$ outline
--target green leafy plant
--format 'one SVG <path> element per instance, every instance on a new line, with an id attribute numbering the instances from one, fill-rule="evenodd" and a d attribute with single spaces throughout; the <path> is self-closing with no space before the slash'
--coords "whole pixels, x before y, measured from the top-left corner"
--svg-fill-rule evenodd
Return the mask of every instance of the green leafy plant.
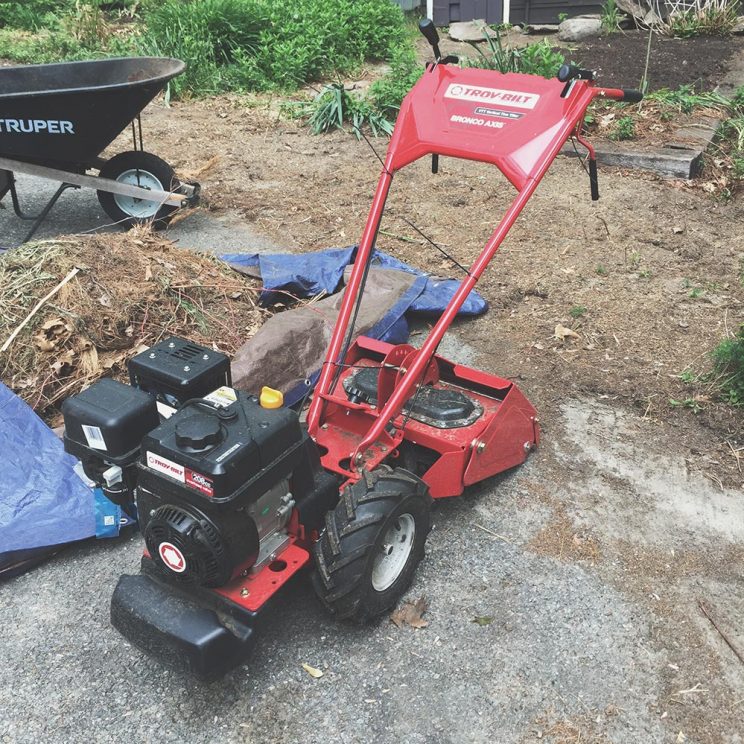
<path id="1" fill-rule="evenodd" d="M 295 104 L 294 115 L 306 117 L 311 131 L 315 134 L 325 133 L 336 129 L 344 130 L 345 126 L 350 124 L 357 138 L 362 127 L 367 124 L 374 136 L 389 135 L 393 132 L 393 123 L 371 105 L 370 100 L 352 95 L 341 83 L 325 85 L 312 101 Z"/>
<path id="2" fill-rule="evenodd" d="M 723 399 L 733 405 L 744 406 L 744 324 L 742 324 L 733 338 L 725 339 L 715 347 L 711 353 L 714 366 L 714 373 L 717 378 L 717 385 Z"/>
<path id="3" fill-rule="evenodd" d="M 417 61 L 414 47 L 409 44 L 404 44 L 393 51 L 389 72 L 370 86 L 368 95 L 374 109 L 390 121 L 394 122 L 404 97 L 423 74 L 423 68 Z"/>
<path id="4" fill-rule="evenodd" d="M 669 402 L 672 407 L 682 407 L 690 409 L 696 414 L 703 410 L 703 407 L 697 398 L 693 397 L 690 397 L 680 400 L 670 398 Z"/>
<path id="5" fill-rule="evenodd" d="M 539 75 L 548 78 L 554 77 L 565 59 L 562 53 L 552 48 L 546 39 L 520 48 L 514 47 L 504 40 L 499 30 L 495 29 L 495 35 L 484 29 L 484 38 L 487 43 L 487 51 L 483 51 L 478 43 L 470 42 L 479 56 L 475 58 L 463 60 L 463 64 L 470 66 L 496 70 L 502 73 L 518 72 Z"/>
<path id="6" fill-rule="evenodd" d="M 607 276 L 609 272 L 605 266 L 601 264 L 598 264 L 595 269 L 595 271 L 598 275 L 603 276 Z"/>
<path id="7" fill-rule="evenodd" d="M 697 107 L 705 108 L 728 107 L 731 103 L 727 98 L 715 92 L 696 92 L 693 84 L 680 85 L 675 91 L 665 88 L 649 93 L 645 96 L 645 100 L 659 103 L 670 108 L 679 113 L 690 113 Z"/>
<path id="8" fill-rule="evenodd" d="M 616 0 L 605 0 L 602 6 L 601 15 L 601 22 L 603 31 L 607 34 L 611 34 L 619 30 L 620 26 L 621 15 L 616 4 Z"/>
<path id="9" fill-rule="evenodd" d="M 632 116 L 623 116 L 616 121 L 614 131 L 610 134 L 610 138 L 616 140 L 629 140 L 635 138 L 635 122 Z"/>
<path id="10" fill-rule="evenodd" d="M 587 308 L 584 306 L 578 305 L 573 307 L 569 310 L 569 314 L 573 319 L 577 319 L 583 317 L 587 311 Z"/>

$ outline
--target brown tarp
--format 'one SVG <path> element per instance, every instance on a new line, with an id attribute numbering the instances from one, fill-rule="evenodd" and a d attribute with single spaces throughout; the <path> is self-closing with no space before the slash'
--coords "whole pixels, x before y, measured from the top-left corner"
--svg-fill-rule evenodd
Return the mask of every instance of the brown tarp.
<path id="1" fill-rule="evenodd" d="M 286 393 L 301 384 L 321 367 L 340 308 L 345 290 L 330 297 L 272 316 L 251 339 L 236 352 L 232 362 L 233 386 L 258 395 L 262 386 L 267 385 Z M 363 335 L 387 314 L 417 279 L 415 275 L 395 270 L 372 268 L 369 273 L 355 329 L 355 336 Z"/>

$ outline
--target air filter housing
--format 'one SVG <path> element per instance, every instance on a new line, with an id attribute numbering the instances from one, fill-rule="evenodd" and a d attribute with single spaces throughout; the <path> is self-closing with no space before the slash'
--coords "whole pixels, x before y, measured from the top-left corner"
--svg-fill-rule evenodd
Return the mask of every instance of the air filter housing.
<path id="1" fill-rule="evenodd" d="M 177 337 L 171 337 L 153 346 L 132 358 L 128 365 L 131 385 L 155 396 L 167 404 L 177 406 L 190 399 L 202 397 L 224 385 L 231 386 L 231 374 L 229 358 L 225 355 L 202 345 Z"/>

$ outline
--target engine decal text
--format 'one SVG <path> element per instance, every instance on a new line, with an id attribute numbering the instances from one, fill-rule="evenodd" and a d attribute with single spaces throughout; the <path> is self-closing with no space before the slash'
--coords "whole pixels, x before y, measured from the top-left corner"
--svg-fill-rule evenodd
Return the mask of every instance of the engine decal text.
<path id="1" fill-rule="evenodd" d="M 496 103 L 516 108 L 529 109 L 534 109 L 540 97 L 536 94 L 477 86 L 458 84 L 450 84 L 443 95 L 447 98 L 485 103 Z"/>
<path id="2" fill-rule="evenodd" d="M 484 107 L 477 107 L 473 110 L 475 114 L 500 118 L 512 120 L 522 118 L 525 114 L 511 111 L 506 111 Z"/>
<path id="3" fill-rule="evenodd" d="M 171 477 L 181 482 L 185 482 L 185 468 L 182 466 L 168 459 L 148 451 L 146 455 L 146 461 L 148 467 Z"/>
<path id="4" fill-rule="evenodd" d="M 213 481 L 205 476 L 186 467 L 185 472 L 185 484 L 197 490 L 208 497 L 212 497 L 214 493 Z"/>
<path id="5" fill-rule="evenodd" d="M 488 128 L 500 129 L 504 127 L 504 122 L 476 117 L 459 115 L 454 115 L 449 119 L 453 123 L 457 123 Z"/>

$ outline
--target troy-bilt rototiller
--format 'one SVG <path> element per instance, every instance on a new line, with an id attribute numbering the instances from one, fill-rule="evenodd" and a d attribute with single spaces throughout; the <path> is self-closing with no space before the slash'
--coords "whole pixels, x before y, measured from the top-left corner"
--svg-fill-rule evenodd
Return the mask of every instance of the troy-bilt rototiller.
<path id="1" fill-rule="evenodd" d="M 556 79 L 460 68 L 440 58 L 434 27 L 423 23 L 437 58 L 404 100 L 305 425 L 296 411 L 283 407 L 280 395 L 266 387 L 259 398 L 231 388 L 229 360 L 223 355 L 181 339 L 171 338 L 134 357 L 129 366 L 131 386 L 104 379 L 65 403 L 66 445 L 110 498 L 128 508 L 135 501 L 146 546 L 140 574 L 121 576 L 112 600 L 111 621 L 131 641 L 163 659 L 182 664 L 205 678 L 218 675 L 247 657 L 260 619 L 266 617 L 271 599 L 305 566 L 314 566 L 313 581 L 321 600 L 336 617 L 365 621 L 392 609 L 410 584 L 429 532 L 431 500 L 457 496 L 468 486 L 522 463 L 540 438 L 535 410 L 513 382 L 442 359 L 435 352 L 447 328 L 566 140 L 573 136 L 587 146 L 593 198 L 598 197 L 593 149 L 580 138 L 585 110 L 596 96 L 637 102 L 639 92 L 594 87 L 593 73 L 564 65 Z M 519 193 L 420 349 L 351 336 L 386 198 L 395 172 L 426 155 L 455 157 L 495 164 Z"/>

